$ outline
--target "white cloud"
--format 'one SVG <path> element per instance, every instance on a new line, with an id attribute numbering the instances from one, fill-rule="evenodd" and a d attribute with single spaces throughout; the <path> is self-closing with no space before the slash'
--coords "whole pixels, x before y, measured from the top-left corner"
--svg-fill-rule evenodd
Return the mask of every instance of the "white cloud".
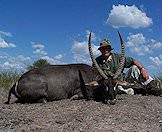
<path id="1" fill-rule="evenodd" d="M 74 43 L 72 47 L 72 51 L 74 60 L 74 62 L 81 63 L 85 63 L 90 64 L 91 62 L 89 54 L 88 46 L 87 41 L 77 42 L 79 41 L 74 41 Z M 96 56 L 100 54 L 98 50 L 97 51 L 98 47 L 99 46 L 92 45 L 92 49 L 95 56 Z"/>
<path id="2" fill-rule="evenodd" d="M 149 48 L 154 49 L 162 48 L 162 42 L 157 42 L 156 40 L 152 39 L 149 41 L 148 47 L 149 45 Z"/>
<path id="3" fill-rule="evenodd" d="M 33 51 L 33 53 L 39 56 L 43 56 L 48 55 L 46 54 L 48 53 L 43 50 L 37 49 Z"/>
<path id="4" fill-rule="evenodd" d="M 0 35 L 2 36 L 3 34 L 3 36 L 12 37 L 12 34 L 9 32 L 0 31 Z"/>
<path id="5" fill-rule="evenodd" d="M 46 60 L 51 64 L 64 64 L 63 60 L 61 59 L 63 59 L 63 55 L 59 54 L 60 55 L 57 55 L 53 57 L 45 56 L 41 57 L 41 58 Z"/>
<path id="6" fill-rule="evenodd" d="M 33 63 L 35 61 L 39 59 L 45 59 L 51 64 L 62 64 L 64 63 L 63 60 L 64 55 L 60 54 L 57 55 L 53 57 L 48 56 L 47 52 L 43 49 L 45 49 L 45 45 L 44 45 L 41 43 L 30 42 L 32 43 L 33 52 L 34 56 L 30 57 L 26 57 L 22 55 L 17 55 L 19 56 L 13 57 L 11 56 L 6 53 L 2 52 L 0 52 L 0 70 L 10 70 L 15 71 L 13 70 L 21 71 L 25 71 L 27 67 Z M 5 46 L 2 47 L 7 47 L 7 42 Z M 3 39 L 2 40 L 4 43 Z"/>
<path id="7" fill-rule="evenodd" d="M 19 55 L 15 57 L 10 56 L 7 54 L 2 52 L 1 54 L 0 52 L 0 70 L 3 71 L 9 70 L 9 71 L 13 70 L 11 71 L 26 71 L 28 66 L 29 66 L 35 61 L 39 59 L 45 59 L 51 64 L 64 64 L 63 59 L 64 56 L 61 54 L 59 54 L 53 57 L 49 57 L 48 55 L 40 56 L 38 58 L 37 54 L 35 58 L 35 56 L 32 56 L 32 58 L 30 57 L 26 57 L 22 55 Z M 39 48 L 44 46 L 37 47 L 37 46 L 34 47 Z M 42 50 L 41 52 L 43 52 Z M 35 52 L 35 49 L 34 50 Z"/>
<path id="8" fill-rule="evenodd" d="M 158 55 L 160 56 L 151 57 L 153 56 L 149 57 L 149 58 L 151 62 L 151 71 L 155 73 L 153 74 L 155 74 L 159 75 L 157 76 L 162 75 L 162 54 Z M 153 70 L 155 71 L 152 71 Z"/>
<path id="9" fill-rule="evenodd" d="M 45 46 L 44 45 L 40 43 L 36 43 L 32 42 L 33 46 L 32 44 L 33 49 L 39 49 L 43 50 Z"/>
<path id="10" fill-rule="evenodd" d="M 154 65 L 160 67 L 158 66 L 162 66 L 162 58 L 158 57 L 149 57 L 149 58 L 152 62 Z"/>
<path id="11" fill-rule="evenodd" d="M 153 39 L 148 39 L 144 37 L 142 33 L 137 33 L 139 34 L 131 34 L 131 35 L 127 37 L 127 40 L 126 45 L 132 53 L 136 53 L 138 55 L 144 55 L 150 53 L 154 50 L 157 49 L 162 48 L 162 42 L 159 42 Z"/>
<path id="12" fill-rule="evenodd" d="M 54 58 L 58 60 L 62 59 L 63 57 L 63 55 L 61 54 L 57 55 L 54 57 Z"/>
<path id="13" fill-rule="evenodd" d="M 147 16 L 146 13 L 137 8 L 135 5 L 131 6 L 125 5 L 119 5 L 117 6 L 113 5 L 113 9 L 111 11 L 107 20 L 107 23 L 111 24 L 114 28 L 125 27 L 138 28 L 142 27 L 143 28 L 150 26 L 152 23 L 153 25 L 152 19 Z"/>
<path id="14" fill-rule="evenodd" d="M 0 35 L 0 48 L 11 48 L 16 47 L 16 45 L 12 43 L 6 42 Z"/>
<path id="15" fill-rule="evenodd" d="M 146 38 L 142 35 L 144 34 L 139 33 L 137 34 L 131 35 L 127 37 L 128 42 L 127 43 L 128 48 L 129 47 L 136 46 L 140 46 L 142 44 L 146 43 Z"/>
<path id="16" fill-rule="evenodd" d="M 48 56 L 48 53 L 44 50 L 45 46 L 41 43 L 38 43 L 32 42 L 33 53 L 38 57 L 37 59 L 41 59 L 39 58 L 43 59 L 47 60 L 50 64 L 64 64 L 63 59 L 63 55 L 61 54 L 59 54 L 53 57 Z"/>
<path id="17" fill-rule="evenodd" d="M 45 46 L 43 44 L 39 43 L 32 42 L 32 48 L 34 49 L 33 53 L 39 57 L 42 57 L 47 55 L 47 53 L 48 52 L 44 51 Z"/>
<path id="18" fill-rule="evenodd" d="M 87 63 L 87 60 L 89 64 L 89 59 L 87 59 L 88 50 L 87 43 L 85 42 L 81 42 L 75 41 L 72 47 L 72 50 L 74 61 L 77 62 Z"/>
<path id="19" fill-rule="evenodd" d="M 18 55 L 17 57 L 12 57 L 8 55 L 6 59 L 6 57 L 1 59 L 5 59 L 6 60 L 2 63 L 1 61 L 0 65 L 0 69 L 3 70 L 10 70 L 14 71 L 15 70 L 20 71 L 24 71 L 31 62 L 31 58 L 30 57 L 26 57 L 22 55 Z"/>
<path id="20" fill-rule="evenodd" d="M 148 51 L 149 53 L 149 50 L 147 46 L 141 46 L 139 47 L 133 47 L 129 50 L 132 52 L 136 53 L 136 55 L 140 55 L 138 56 L 145 55 Z"/>
<path id="21" fill-rule="evenodd" d="M 29 57 L 24 57 L 23 55 L 19 55 L 16 57 L 16 61 L 17 61 L 25 63 L 26 61 L 30 61 L 32 59 Z"/>

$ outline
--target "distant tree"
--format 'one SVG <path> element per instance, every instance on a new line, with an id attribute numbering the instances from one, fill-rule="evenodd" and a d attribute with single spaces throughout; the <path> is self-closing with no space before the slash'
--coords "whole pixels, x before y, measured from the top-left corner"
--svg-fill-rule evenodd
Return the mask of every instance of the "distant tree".
<path id="1" fill-rule="evenodd" d="M 41 68 L 47 65 L 51 65 L 50 64 L 47 60 L 43 59 L 40 59 L 36 61 L 30 66 L 29 65 L 27 69 L 30 70 L 34 68 Z"/>

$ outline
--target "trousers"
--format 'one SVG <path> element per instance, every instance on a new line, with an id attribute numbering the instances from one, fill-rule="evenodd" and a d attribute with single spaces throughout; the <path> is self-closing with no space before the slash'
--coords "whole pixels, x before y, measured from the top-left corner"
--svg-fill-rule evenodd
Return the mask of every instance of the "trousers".
<path id="1" fill-rule="evenodd" d="M 140 71 L 137 66 L 133 65 L 126 73 L 124 79 L 125 77 L 125 80 L 132 83 L 136 82 L 146 86 L 148 84 L 153 80 L 154 80 L 149 74 L 149 79 L 148 80 L 144 80 L 142 76 Z"/>

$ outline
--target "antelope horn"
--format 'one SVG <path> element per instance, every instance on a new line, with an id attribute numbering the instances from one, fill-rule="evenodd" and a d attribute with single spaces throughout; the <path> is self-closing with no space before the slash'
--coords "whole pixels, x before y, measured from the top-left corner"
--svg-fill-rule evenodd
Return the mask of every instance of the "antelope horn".
<path id="1" fill-rule="evenodd" d="M 120 37 L 121 49 L 121 54 L 120 63 L 118 68 L 113 77 L 113 79 L 116 79 L 121 73 L 124 67 L 125 59 L 125 47 L 124 42 L 121 36 L 119 31 L 118 30 L 119 39 Z"/>
<path id="2" fill-rule="evenodd" d="M 92 62 L 97 70 L 98 70 L 99 74 L 105 79 L 109 79 L 108 78 L 103 71 L 99 66 L 95 59 L 92 51 L 91 40 L 91 31 L 89 35 L 88 46 L 90 55 Z"/>

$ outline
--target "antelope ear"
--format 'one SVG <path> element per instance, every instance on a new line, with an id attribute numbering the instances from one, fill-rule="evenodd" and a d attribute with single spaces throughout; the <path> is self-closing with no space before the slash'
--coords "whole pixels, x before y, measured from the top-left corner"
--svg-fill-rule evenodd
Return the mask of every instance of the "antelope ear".
<path id="1" fill-rule="evenodd" d="M 93 81 L 88 83 L 84 84 L 87 86 L 98 86 L 99 85 L 97 81 Z"/>

